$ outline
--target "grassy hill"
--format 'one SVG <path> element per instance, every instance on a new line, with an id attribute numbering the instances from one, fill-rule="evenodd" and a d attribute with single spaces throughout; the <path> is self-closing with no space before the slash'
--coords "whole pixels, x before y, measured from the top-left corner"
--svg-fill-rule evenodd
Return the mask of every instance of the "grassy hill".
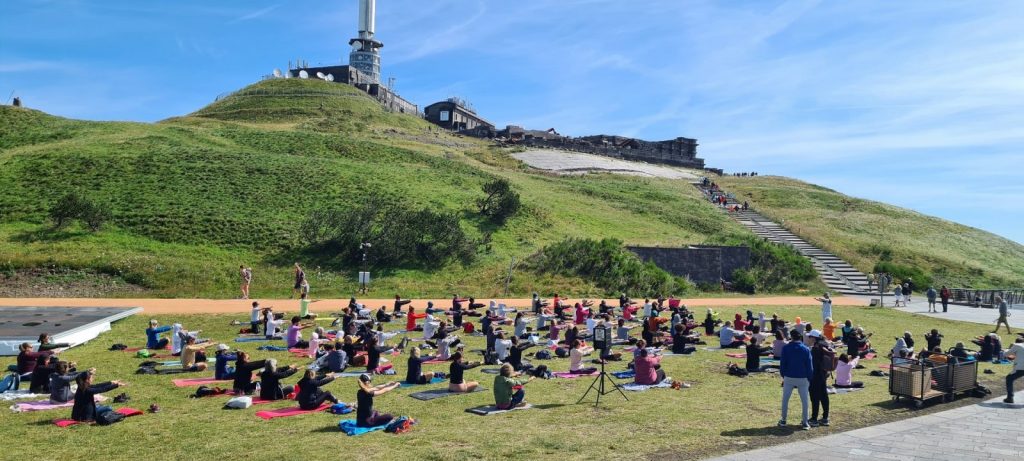
<path id="1" fill-rule="evenodd" d="M 836 254 L 867 274 L 880 261 L 922 269 L 934 278 L 935 283 L 958 287 L 1024 287 L 1024 246 L 985 231 L 882 203 L 850 197 L 829 189 L 787 178 L 766 176 L 750 178 L 725 177 L 719 180 L 725 189 L 744 199 L 750 200 L 758 211 L 778 222 L 785 222 L 787 227 L 814 244 Z"/>
<path id="2" fill-rule="evenodd" d="M 569 238 L 616 238 L 628 244 L 668 246 L 749 238 L 748 232 L 702 200 L 699 193 L 686 182 L 612 175 L 561 177 L 531 171 L 501 151 L 476 140 L 449 135 L 415 116 L 388 113 L 369 97 L 352 88 L 320 81 L 291 79 L 259 82 L 188 115 L 153 124 L 74 121 L 28 109 L 0 106 L 0 273 L 19 274 L 31 269 L 51 269 L 103 274 L 143 287 L 148 295 L 234 297 L 239 263 L 255 267 L 254 296 L 277 296 L 290 291 L 290 262 L 307 258 L 298 250 L 300 225 L 312 211 L 329 207 L 351 207 L 377 197 L 412 207 L 459 214 L 464 233 L 487 242 L 474 262 L 427 268 L 375 270 L 375 295 L 440 296 L 456 292 L 484 297 L 502 294 L 511 259 L 521 261 L 544 246 Z M 74 226 L 54 231 L 46 213 L 59 198 L 74 190 L 110 208 L 113 220 L 98 234 Z M 474 201 L 484 195 L 480 186 L 496 178 L 506 178 L 522 196 L 523 211 L 499 228 L 474 213 Z M 573 277 L 539 275 L 516 269 L 510 287 L 510 294 L 562 291 L 583 295 L 602 293 L 590 283 Z M 315 297 L 344 295 L 355 291 L 355 267 L 307 267 Z M 966 240 L 940 263 L 956 266 L 972 258 L 988 262 L 987 240 Z M 1019 245 L 1007 244 L 1019 260 L 979 274 L 975 280 L 998 282 L 1023 279 Z M 908 257 L 930 260 L 922 245 L 906 246 Z M 931 219 L 911 213 L 907 225 Z"/>

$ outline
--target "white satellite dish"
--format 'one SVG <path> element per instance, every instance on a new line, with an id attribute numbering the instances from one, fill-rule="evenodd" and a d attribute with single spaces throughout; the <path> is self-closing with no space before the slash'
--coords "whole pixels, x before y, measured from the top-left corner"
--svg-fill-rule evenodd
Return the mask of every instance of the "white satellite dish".
<path id="1" fill-rule="evenodd" d="M 282 77 L 282 73 L 280 69 L 275 68 L 273 72 L 274 77 L 276 78 L 280 78 Z"/>
<path id="2" fill-rule="evenodd" d="M 303 79 L 307 79 L 309 75 L 308 75 L 307 71 L 303 70 L 302 69 L 299 73 L 299 78 Z"/>
<path id="3" fill-rule="evenodd" d="M 317 72 L 316 74 L 317 78 L 321 79 L 325 79 L 327 77 L 321 72 Z"/>
<path id="4" fill-rule="evenodd" d="M 326 80 L 330 82 L 332 82 L 334 81 L 334 77 L 333 74 L 329 74 L 326 76 Z"/>
<path id="5" fill-rule="evenodd" d="M 284 78 L 289 79 L 287 78 L 292 78 L 293 75 L 292 74 L 290 70 L 284 73 Z"/>

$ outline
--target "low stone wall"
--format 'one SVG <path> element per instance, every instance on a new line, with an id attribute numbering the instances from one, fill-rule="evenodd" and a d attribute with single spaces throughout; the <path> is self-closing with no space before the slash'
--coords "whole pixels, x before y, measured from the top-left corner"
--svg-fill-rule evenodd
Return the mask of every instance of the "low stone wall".
<path id="1" fill-rule="evenodd" d="M 541 138 L 526 138 L 518 144 L 529 147 L 559 149 L 592 154 L 632 161 L 639 161 L 672 165 L 689 168 L 704 169 L 705 164 L 703 159 L 695 157 L 693 153 L 686 153 L 678 150 L 653 148 L 659 143 L 643 143 L 648 148 L 628 148 L 605 145 L 599 145 L 568 138 L 545 139 Z"/>
<path id="2" fill-rule="evenodd" d="M 745 269 L 750 267 L 750 251 L 748 247 L 694 246 L 683 248 L 641 247 L 631 246 L 628 249 L 638 255 L 642 260 L 652 262 L 660 268 L 676 276 L 687 277 L 695 283 L 718 283 L 723 279 L 731 283 L 733 272 L 737 269 Z"/>

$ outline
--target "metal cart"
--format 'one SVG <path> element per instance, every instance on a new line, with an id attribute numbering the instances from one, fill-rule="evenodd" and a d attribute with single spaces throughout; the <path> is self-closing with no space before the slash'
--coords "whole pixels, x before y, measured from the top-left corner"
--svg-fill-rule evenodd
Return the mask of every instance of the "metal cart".
<path id="1" fill-rule="evenodd" d="M 944 382 L 939 382 L 941 389 L 947 393 L 947 401 L 952 401 L 958 394 L 975 391 L 978 387 L 978 382 L 977 378 L 978 370 L 978 364 L 977 360 L 966 360 L 947 355 L 948 359 L 948 364 L 947 369 L 948 379 Z"/>
<path id="2" fill-rule="evenodd" d="M 949 371 L 948 364 L 935 363 L 925 360 L 892 358 L 891 363 L 889 385 L 890 395 L 898 402 L 901 398 L 913 401 L 915 408 L 921 408 L 925 401 L 937 398 L 945 399 L 948 394 L 944 389 L 948 385 L 949 377 Z"/>

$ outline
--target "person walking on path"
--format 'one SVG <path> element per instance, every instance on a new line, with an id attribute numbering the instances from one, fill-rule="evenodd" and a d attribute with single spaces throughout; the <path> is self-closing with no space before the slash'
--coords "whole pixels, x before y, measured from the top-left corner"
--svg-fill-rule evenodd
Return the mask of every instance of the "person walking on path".
<path id="1" fill-rule="evenodd" d="M 810 349 L 803 343 L 801 333 L 793 329 L 790 334 L 791 341 L 784 346 L 780 362 L 780 374 L 783 379 L 783 392 L 781 408 L 781 418 L 778 425 L 785 428 L 788 411 L 788 405 L 793 389 L 797 390 L 801 401 L 802 413 L 802 430 L 810 430 L 808 418 L 809 381 L 813 374 L 814 368 Z"/>
<path id="2" fill-rule="evenodd" d="M 937 292 L 931 285 L 926 291 L 926 295 L 928 302 L 929 312 L 938 312 L 936 304 Z"/>
<path id="3" fill-rule="evenodd" d="M 304 289 L 304 285 L 306 285 L 306 278 L 305 274 L 303 270 L 297 261 L 294 265 L 294 275 L 295 281 L 292 294 L 290 298 L 294 298 L 299 292 L 299 291 Z"/>
<path id="4" fill-rule="evenodd" d="M 825 292 L 823 298 L 814 298 L 818 301 L 822 303 L 822 324 L 824 325 L 827 319 L 832 318 L 832 301 L 828 292 Z"/>
<path id="5" fill-rule="evenodd" d="M 951 291 L 944 284 L 939 293 L 940 297 L 943 307 L 943 313 L 948 312 L 948 304 L 951 297 Z"/>
<path id="6" fill-rule="evenodd" d="M 252 279 L 252 268 L 247 268 L 243 265 L 240 265 L 241 289 L 242 295 L 242 299 L 249 299 L 249 289 Z"/>
<path id="7" fill-rule="evenodd" d="M 1013 370 L 1006 378 L 1007 396 L 1003 402 L 1010 404 L 1014 403 L 1014 389 L 1013 384 L 1015 380 L 1024 376 L 1024 338 L 1017 338 L 1015 342 L 1005 353 L 1006 357 L 1011 358 L 1014 362 Z"/>
<path id="8" fill-rule="evenodd" d="M 995 296 L 994 301 L 999 311 L 999 317 L 997 320 L 995 329 L 993 333 L 997 332 L 1000 325 L 1003 324 L 1006 326 L 1007 332 L 1008 334 L 1012 334 L 1010 327 L 1008 323 L 1008 316 L 1009 316 L 1007 303 L 999 296 Z"/>

